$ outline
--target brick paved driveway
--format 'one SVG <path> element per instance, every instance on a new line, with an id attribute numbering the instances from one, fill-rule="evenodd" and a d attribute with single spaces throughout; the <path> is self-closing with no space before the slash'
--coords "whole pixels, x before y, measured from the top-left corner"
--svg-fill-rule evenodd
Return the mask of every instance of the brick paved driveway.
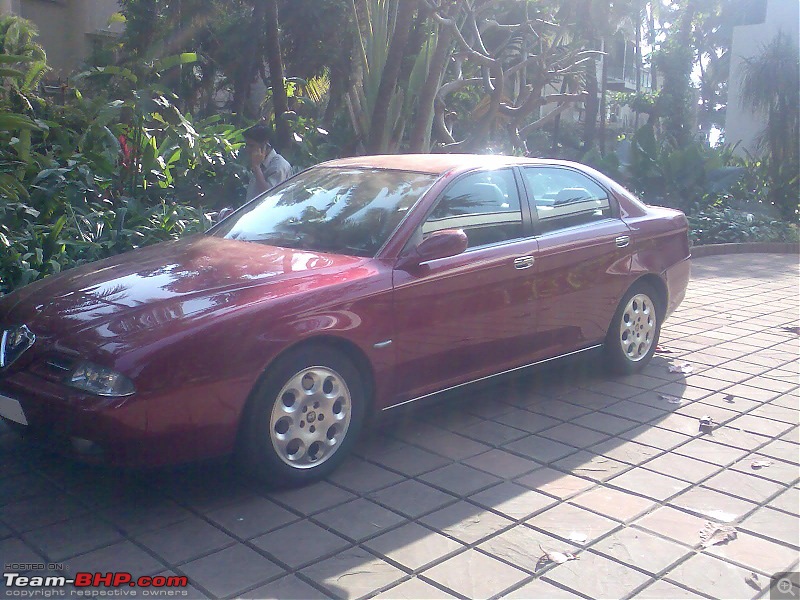
<path id="1" fill-rule="evenodd" d="M 189 597 L 315 598 L 376 596 L 389 598 L 506 597 L 516 598 L 605 597 L 752 597 L 766 594 L 770 573 L 798 566 L 798 335 L 781 327 L 798 326 L 798 268 L 796 256 L 741 255 L 696 259 L 690 294 L 662 333 L 662 344 L 674 353 L 659 355 L 641 375 L 610 379 L 590 360 L 502 382 L 437 404 L 394 415 L 359 446 L 356 456 L 325 483 L 275 494 L 235 477 L 225 466 L 205 466 L 151 474 L 124 475 L 79 465 L 48 454 L 2 430 L 0 434 L 0 554 L 4 562 L 62 562 L 66 572 L 125 570 L 136 575 L 174 573 L 190 577 Z M 708 521 L 736 526 L 737 539 L 702 550 L 700 532 Z M 544 552 L 575 552 L 579 559 L 556 565 L 540 560 Z M 686 361 L 694 367 L 691 375 L 669 374 L 666 364 Z M 708 415 L 719 425 L 711 434 L 700 433 L 697 420 Z M 753 461 L 770 465 L 754 470 Z"/>

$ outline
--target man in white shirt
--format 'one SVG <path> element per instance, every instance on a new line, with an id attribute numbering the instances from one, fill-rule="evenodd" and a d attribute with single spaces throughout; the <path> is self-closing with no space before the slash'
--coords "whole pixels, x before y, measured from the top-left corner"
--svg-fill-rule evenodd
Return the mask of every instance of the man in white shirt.
<path id="1" fill-rule="evenodd" d="M 288 178 L 292 175 L 292 167 L 283 157 L 274 150 L 271 141 L 271 134 L 269 128 L 264 125 L 257 125 L 247 129 L 244 133 L 246 144 L 245 150 L 249 154 L 252 173 L 248 187 L 246 198 L 248 202 L 260 194 L 274 187 Z"/>

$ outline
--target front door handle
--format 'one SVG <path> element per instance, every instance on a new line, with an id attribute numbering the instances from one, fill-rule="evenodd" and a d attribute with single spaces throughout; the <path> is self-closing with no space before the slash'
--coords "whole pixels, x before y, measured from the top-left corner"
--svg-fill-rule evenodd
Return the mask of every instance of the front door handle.
<path id="1" fill-rule="evenodd" d="M 630 236 L 624 235 L 625 236 L 620 236 L 616 238 L 615 243 L 617 247 L 622 248 L 626 247 L 629 245 L 630 241 Z"/>
<path id="2" fill-rule="evenodd" d="M 529 268 L 534 265 L 535 259 L 533 256 L 522 256 L 514 259 L 514 267 L 520 270 Z"/>

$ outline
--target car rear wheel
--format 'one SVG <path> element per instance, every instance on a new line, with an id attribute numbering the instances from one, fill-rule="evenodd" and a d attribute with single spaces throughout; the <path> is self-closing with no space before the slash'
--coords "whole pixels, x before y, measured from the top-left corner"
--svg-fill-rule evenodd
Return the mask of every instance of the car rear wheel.
<path id="1" fill-rule="evenodd" d="M 662 310 L 660 306 L 660 298 L 653 288 L 645 282 L 637 282 L 628 291 L 621 301 L 612 321 L 605 342 L 605 351 L 609 365 L 616 373 L 627 374 L 638 372 L 648 364 L 656 349 L 660 333 Z"/>
<path id="2" fill-rule="evenodd" d="M 321 346 L 298 348 L 278 359 L 270 368 L 251 398 L 241 431 L 240 449 L 243 461 L 249 472 L 272 485 L 281 486 L 301 485 L 321 478 L 333 471 L 346 456 L 359 433 L 364 417 L 366 398 L 362 377 L 353 363 L 340 352 Z"/>

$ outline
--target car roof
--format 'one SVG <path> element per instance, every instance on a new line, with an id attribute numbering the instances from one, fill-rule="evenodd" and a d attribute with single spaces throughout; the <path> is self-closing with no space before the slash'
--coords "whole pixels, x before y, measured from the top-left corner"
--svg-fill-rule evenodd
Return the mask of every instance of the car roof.
<path id="1" fill-rule="evenodd" d="M 389 169 L 433 174 L 438 175 L 454 171 L 459 172 L 479 168 L 495 168 L 513 165 L 559 165 L 586 168 L 579 164 L 566 161 L 547 159 L 535 159 L 503 155 L 451 154 L 400 154 L 390 155 L 360 156 L 333 160 L 323 163 L 319 166 L 339 168 L 345 167 L 379 169 Z"/>

